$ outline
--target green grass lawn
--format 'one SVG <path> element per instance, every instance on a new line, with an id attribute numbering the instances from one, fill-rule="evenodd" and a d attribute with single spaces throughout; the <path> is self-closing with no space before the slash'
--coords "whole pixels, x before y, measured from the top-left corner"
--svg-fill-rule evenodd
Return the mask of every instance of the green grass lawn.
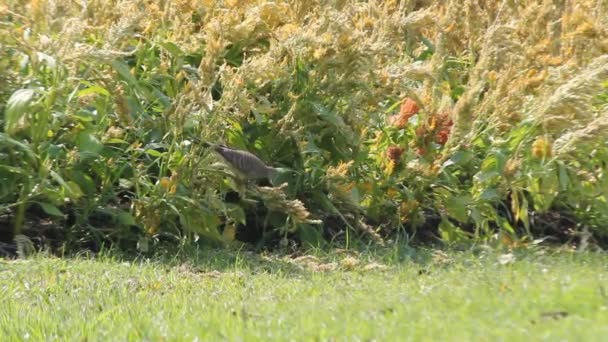
<path id="1" fill-rule="evenodd" d="M 39 256 L 25 260 L 0 261 L 0 333 L 3 341 L 73 340 L 84 341 L 133 340 L 166 341 L 221 340 L 350 340 L 416 340 L 451 341 L 542 340 L 599 341 L 608 336 L 608 267 L 606 254 L 547 251 L 538 249 L 505 256 L 495 252 L 437 252 L 409 250 L 368 253 L 340 252 L 299 257 L 261 255 L 242 252 L 214 251 L 182 254 L 170 260 L 159 258 L 147 261 L 125 261 L 115 257 L 79 258 L 52 258 Z"/>

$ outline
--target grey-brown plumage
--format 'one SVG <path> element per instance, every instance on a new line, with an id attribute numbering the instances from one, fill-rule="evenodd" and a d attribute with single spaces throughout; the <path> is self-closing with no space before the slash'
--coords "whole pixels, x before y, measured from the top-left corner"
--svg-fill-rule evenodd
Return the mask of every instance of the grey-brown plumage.
<path id="1" fill-rule="evenodd" d="M 250 152 L 234 149 L 221 145 L 211 145 L 214 149 L 229 165 L 236 172 L 238 177 L 244 180 L 266 179 L 270 179 L 276 175 L 278 171 L 277 169 L 266 165 L 262 160 Z M 209 146 L 211 144 L 205 143 Z"/>

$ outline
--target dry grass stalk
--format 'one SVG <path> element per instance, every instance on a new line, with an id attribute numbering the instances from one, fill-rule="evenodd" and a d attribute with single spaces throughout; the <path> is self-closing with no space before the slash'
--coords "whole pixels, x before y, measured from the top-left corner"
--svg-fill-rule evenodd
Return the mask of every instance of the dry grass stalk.
<path id="1" fill-rule="evenodd" d="M 288 184 L 284 184 L 278 187 L 256 187 L 254 191 L 264 202 L 267 207 L 271 210 L 288 214 L 295 224 L 303 223 L 314 224 L 321 224 L 323 221 L 312 219 L 310 217 L 310 213 L 299 199 L 289 200 L 283 190 Z"/>

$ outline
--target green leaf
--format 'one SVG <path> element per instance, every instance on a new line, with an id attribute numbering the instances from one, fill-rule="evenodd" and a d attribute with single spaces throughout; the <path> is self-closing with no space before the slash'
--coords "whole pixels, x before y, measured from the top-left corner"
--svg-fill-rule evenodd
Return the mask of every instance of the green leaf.
<path id="1" fill-rule="evenodd" d="M 346 126 L 342 118 L 331 111 L 323 105 L 319 103 L 315 103 L 314 102 L 313 107 L 319 116 L 324 120 L 338 127 L 342 127 Z"/>
<path id="2" fill-rule="evenodd" d="M 145 150 L 145 153 L 153 157 L 161 157 L 165 154 L 163 153 L 152 149 L 149 149 Z"/>
<path id="3" fill-rule="evenodd" d="M 54 180 L 64 188 L 70 198 L 75 200 L 80 198 L 83 194 L 82 190 L 80 188 L 76 183 L 72 181 L 68 181 L 66 182 L 63 178 L 63 177 L 53 170 L 50 170 L 49 173 Z"/>
<path id="4" fill-rule="evenodd" d="M 128 66 L 123 62 L 117 59 L 114 59 L 111 64 L 115 71 L 119 74 L 122 79 L 132 86 L 137 86 L 137 81 L 136 79 L 131 73 Z"/>
<path id="5" fill-rule="evenodd" d="M 508 221 L 508 220 L 502 217 L 498 216 L 497 219 L 497 223 L 499 227 L 503 230 L 508 232 L 512 234 L 516 233 L 515 232 L 513 228 L 509 222 Z"/>
<path id="6" fill-rule="evenodd" d="M 311 225 L 305 224 L 301 224 L 297 230 L 297 234 L 301 241 L 304 246 L 305 247 L 318 248 L 322 246 L 325 242 L 319 228 Z"/>
<path id="7" fill-rule="evenodd" d="M 519 209 L 519 218 L 524 225 L 525 228 L 528 233 L 530 230 L 530 222 L 528 212 L 528 202 L 525 196 L 522 196 L 522 201 L 521 205 Z"/>
<path id="8" fill-rule="evenodd" d="M 77 140 L 77 146 L 81 153 L 87 154 L 98 155 L 103 148 L 103 144 L 92 134 L 85 132 L 83 132 L 78 135 Z"/>
<path id="9" fill-rule="evenodd" d="M 180 57 L 184 55 L 184 53 L 182 49 L 178 46 L 175 44 L 171 42 L 164 42 L 159 44 L 169 52 L 169 53 L 175 57 Z"/>
<path id="10" fill-rule="evenodd" d="M 67 153 L 66 154 L 65 146 L 61 145 L 50 144 L 48 148 L 47 149 L 47 156 L 53 159 L 57 159 L 65 157 Z"/>
<path id="11" fill-rule="evenodd" d="M 11 145 L 20 149 L 30 158 L 30 160 L 36 163 L 38 161 L 38 157 L 37 156 L 33 151 L 28 144 L 23 143 L 12 138 L 8 135 L 4 133 L 0 133 L 0 144 L 6 144 Z"/>
<path id="12" fill-rule="evenodd" d="M 4 170 L 8 172 L 8 173 L 21 174 L 28 174 L 21 168 L 5 165 L 0 165 L 0 170 Z"/>
<path id="13" fill-rule="evenodd" d="M 97 191 L 95 183 L 91 176 L 81 171 L 72 168 L 69 172 L 69 178 L 76 183 L 81 190 L 87 195 L 92 195 Z"/>
<path id="14" fill-rule="evenodd" d="M 111 138 L 105 141 L 108 144 L 129 144 L 128 142 L 122 139 L 116 138 Z"/>
<path id="15" fill-rule="evenodd" d="M 35 93 L 36 93 L 34 89 L 20 89 L 15 91 L 8 100 L 5 110 L 4 125 L 5 123 L 5 132 L 9 135 L 13 135 L 18 131 L 29 126 L 27 120 L 27 116 L 30 106 L 34 99 Z"/>
<path id="16" fill-rule="evenodd" d="M 196 233 L 216 241 L 222 241 L 222 237 L 218 229 L 218 227 L 221 222 L 218 216 L 210 210 L 198 207 L 199 208 L 190 208 L 179 211 L 179 219 L 182 226 L 189 231 Z"/>
<path id="17" fill-rule="evenodd" d="M 123 210 L 120 210 L 116 215 L 118 221 L 121 225 L 128 226 L 135 226 L 138 224 L 137 223 L 135 219 L 130 213 Z"/>
<path id="18" fill-rule="evenodd" d="M 454 242 L 462 241 L 466 239 L 466 234 L 462 230 L 446 219 L 442 219 L 439 225 L 439 230 L 442 240 L 449 243 Z"/>
<path id="19" fill-rule="evenodd" d="M 445 202 L 445 208 L 448 214 L 448 215 L 462 223 L 466 223 L 468 220 L 467 205 L 469 202 L 469 198 L 466 196 L 458 196 L 460 197 L 453 196 L 449 196 Z"/>
<path id="20" fill-rule="evenodd" d="M 444 168 L 451 165 L 463 165 L 469 162 L 473 157 L 473 153 L 469 151 L 457 151 L 447 160 L 446 160 L 442 166 Z"/>
<path id="21" fill-rule="evenodd" d="M 570 179 L 568 175 L 567 168 L 562 162 L 558 162 L 558 167 L 560 190 L 564 191 L 568 190 L 570 183 Z"/>
<path id="22" fill-rule="evenodd" d="M 78 98 L 87 96 L 93 94 L 104 95 L 102 96 L 110 97 L 110 94 L 108 90 L 98 85 L 95 85 L 78 91 L 77 96 L 80 97 Z"/>
<path id="23" fill-rule="evenodd" d="M 54 205 L 49 203 L 39 202 L 38 203 L 46 214 L 53 216 L 60 217 L 64 217 L 64 214 Z"/>
<path id="24" fill-rule="evenodd" d="M 484 183 L 487 181 L 494 179 L 500 176 L 500 172 L 493 170 L 490 171 L 480 172 L 475 175 L 474 178 L 477 182 Z"/>
<path id="25" fill-rule="evenodd" d="M 70 198 L 74 200 L 81 198 L 84 194 L 79 185 L 73 181 L 72 182 L 71 180 L 66 182 L 66 183 L 68 187 L 68 193 L 70 194 Z"/>
<path id="26" fill-rule="evenodd" d="M 227 203 L 226 205 L 227 211 L 227 216 L 228 216 L 234 220 L 234 222 L 242 224 L 246 224 L 246 215 L 244 210 L 241 206 L 234 204 Z"/>
<path id="27" fill-rule="evenodd" d="M 150 99 L 150 101 L 157 100 L 161 102 L 165 109 L 170 107 L 172 103 L 170 98 L 164 93 L 156 88 L 153 88 L 152 93 L 152 99 Z"/>
<path id="28" fill-rule="evenodd" d="M 499 197 L 499 195 L 497 189 L 493 188 L 488 188 L 484 190 L 479 197 L 479 199 L 487 201 L 493 201 L 498 199 Z"/>

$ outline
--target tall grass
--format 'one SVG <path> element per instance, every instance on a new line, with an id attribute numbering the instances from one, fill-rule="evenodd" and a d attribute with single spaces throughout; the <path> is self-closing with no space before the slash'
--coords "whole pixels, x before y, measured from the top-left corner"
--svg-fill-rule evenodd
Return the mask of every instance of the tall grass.
<path id="1" fill-rule="evenodd" d="M 606 133 L 608 118 L 607 6 L 601 1 L 539 1 L 507 2 L 454 0 L 441 2 L 401 1 L 190 1 L 152 2 L 131 0 L 74 2 L 10 0 L 0 7 L 0 101 L 3 130 L 0 136 L 0 219 L 9 237 L 19 234 L 40 235 L 40 222 L 62 227 L 59 239 L 79 244 L 121 241 L 145 250 L 151 241 L 167 238 L 177 241 L 197 235 L 219 243 L 242 237 L 248 231 L 264 231 L 266 243 L 293 239 L 315 245 L 334 239 L 346 242 L 358 236 L 379 241 L 396 234 L 456 241 L 477 238 L 511 242 L 539 234 L 570 236 L 585 228 L 600 237 L 607 235 Z M 252 188 L 249 193 L 258 203 L 227 200 L 234 189 L 214 155 L 200 145 L 201 140 L 220 142 L 254 152 L 274 166 L 285 166 L 298 171 L 282 189 Z"/>

